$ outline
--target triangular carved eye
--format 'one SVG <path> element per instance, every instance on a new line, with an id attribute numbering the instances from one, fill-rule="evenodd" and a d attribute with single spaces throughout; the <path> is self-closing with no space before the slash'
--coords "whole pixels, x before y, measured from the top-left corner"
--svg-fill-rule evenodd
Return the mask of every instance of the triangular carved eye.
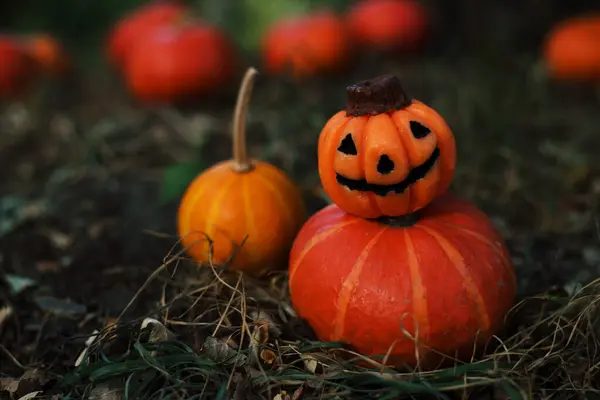
<path id="1" fill-rule="evenodd" d="M 347 155 L 357 155 L 357 150 L 351 134 L 349 133 L 348 133 L 341 142 L 337 150 Z"/>
<path id="2" fill-rule="evenodd" d="M 412 133 L 415 138 L 420 139 L 426 137 L 431 131 L 429 128 L 416 121 L 410 121 L 410 128 Z"/>

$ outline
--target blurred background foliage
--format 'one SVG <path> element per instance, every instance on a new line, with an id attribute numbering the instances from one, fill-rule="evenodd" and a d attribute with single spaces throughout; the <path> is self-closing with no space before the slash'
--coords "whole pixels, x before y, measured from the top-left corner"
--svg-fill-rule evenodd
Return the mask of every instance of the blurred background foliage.
<path id="1" fill-rule="evenodd" d="M 529 0 L 517 1 L 481 0 L 426 0 L 422 2 L 433 12 L 434 36 L 443 37 L 443 41 L 430 41 L 429 50 L 437 54 L 475 54 L 479 57 L 504 56 L 508 53 L 534 50 L 547 30 L 555 23 L 567 16 L 600 8 L 600 2 L 593 0 L 566 1 L 562 0 Z M 21 0 L 0 2 L 0 30 L 19 33 L 46 31 L 58 37 L 83 65 L 91 66 L 102 60 L 102 54 L 96 49 L 104 45 L 107 29 L 126 13 L 148 0 Z M 351 0 L 187 0 L 201 18 L 224 28 L 244 51 L 251 52 L 258 49 L 262 33 L 275 20 L 283 16 L 321 8 L 328 8 L 342 11 L 352 4 Z"/>

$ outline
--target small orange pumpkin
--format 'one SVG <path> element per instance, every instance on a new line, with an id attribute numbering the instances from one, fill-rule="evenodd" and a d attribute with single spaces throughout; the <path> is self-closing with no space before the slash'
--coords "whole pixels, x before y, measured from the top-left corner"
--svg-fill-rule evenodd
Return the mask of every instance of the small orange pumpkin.
<path id="1" fill-rule="evenodd" d="M 410 0 L 363 0 L 354 5 L 347 14 L 346 20 L 354 40 L 359 44 L 365 47 L 383 50 L 390 50 L 413 51 L 423 42 L 428 29 L 428 15 L 424 7 L 416 1 Z"/>
<path id="2" fill-rule="evenodd" d="M 409 99 L 404 92 L 398 78 L 385 76 L 361 82 L 347 88 L 347 110 L 338 112 L 326 123 L 319 137 L 318 150 L 318 168 L 324 190 L 335 204 L 347 212 L 363 218 L 375 218 L 383 216 L 398 216 L 412 213 L 428 205 L 434 198 L 447 190 L 453 178 L 456 160 L 456 150 L 454 136 L 444 120 L 435 110 L 416 100 Z"/>
<path id="3" fill-rule="evenodd" d="M 556 26 L 548 33 L 543 46 L 543 52 L 547 68 L 551 76 L 560 79 L 593 80 L 600 79 L 600 37 L 600 14 L 592 14 L 566 20 Z"/>
<path id="4" fill-rule="evenodd" d="M 36 35 L 33 35 L 25 40 L 25 45 L 26 49 L 37 62 L 40 66 L 42 71 L 51 76 L 62 76 L 67 72 L 70 66 L 70 60 L 62 44 L 55 38 L 48 34 L 40 34 Z"/>
<path id="5" fill-rule="evenodd" d="M 348 59 L 350 48 L 348 33 L 342 20 L 331 11 L 321 11 L 313 14 L 289 17 L 281 20 L 276 23 L 268 30 L 263 39 L 262 50 L 265 68 L 269 73 L 276 74 L 288 73 L 297 78 L 311 76 L 335 70 L 343 65 Z"/>
<path id="6" fill-rule="evenodd" d="M 283 171 L 266 162 L 247 159 L 245 140 L 245 115 L 253 82 L 257 71 L 252 67 L 245 75 L 239 94 L 234 118 L 233 145 L 234 159 L 217 164 L 199 175 L 189 186 L 182 198 L 178 213 L 178 228 L 182 243 L 192 258 L 201 263 L 211 262 L 222 266 L 231 259 L 231 268 L 257 276 L 285 264 L 295 235 L 304 221 L 306 213 L 300 190 Z"/>
<path id="7" fill-rule="evenodd" d="M 470 203 L 446 193 L 416 215 L 375 220 L 364 219 L 345 213 L 335 203 L 319 211 L 304 224 L 292 247 L 289 265 L 289 287 L 294 309 L 311 325 L 320 341 L 343 341 L 365 355 L 377 357 L 380 362 L 388 354 L 387 363 L 398 366 L 434 368 L 443 361 L 440 354 L 468 360 L 474 352 L 478 353 L 501 325 L 515 298 L 516 288 L 515 272 L 503 239 L 487 216 Z"/>

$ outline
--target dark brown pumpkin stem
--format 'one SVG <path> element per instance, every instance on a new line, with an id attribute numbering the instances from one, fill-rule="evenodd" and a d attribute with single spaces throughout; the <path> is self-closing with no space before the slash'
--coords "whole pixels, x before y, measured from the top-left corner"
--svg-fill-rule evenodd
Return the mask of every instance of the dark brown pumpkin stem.
<path id="1" fill-rule="evenodd" d="M 410 105 L 412 100 L 407 95 L 404 91 L 399 78 L 395 76 L 381 76 L 368 80 L 362 81 L 347 87 L 347 99 L 346 112 L 348 116 L 354 116 L 375 115 L 402 109 Z"/>
<path id="2" fill-rule="evenodd" d="M 247 154 L 246 137 L 245 133 L 246 129 L 246 119 L 247 111 L 254 84 L 255 77 L 258 73 L 257 69 L 250 67 L 244 75 L 238 95 L 234 113 L 233 128 L 233 158 L 235 170 L 239 172 L 246 172 L 252 169 L 252 165 Z"/>
<path id="3" fill-rule="evenodd" d="M 400 216 L 391 217 L 387 216 L 380 217 L 375 219 L 376 222 L 386 225 L 396 227 L 410 227 L 416 224 L 420 220 L 421 216 L 421 210 L 418 210 L 412 213 Z"/>

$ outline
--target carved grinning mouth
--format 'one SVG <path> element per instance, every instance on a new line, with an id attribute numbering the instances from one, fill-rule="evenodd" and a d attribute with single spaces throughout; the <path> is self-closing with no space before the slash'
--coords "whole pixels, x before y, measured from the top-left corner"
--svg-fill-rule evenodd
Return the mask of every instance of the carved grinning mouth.
<path id="1" fill-rule="evenodd" d="M 404 180 L 398 183 L 389 185 L 385 185 L 369 183 L 364 179 L 356 180 L 348 178 L 336 173 L 336 179 L 339 184 L 344 186 L 351 190 L 372 192 L 379 196 L 386 196 L 389 192 L 402 193 L 410 186 L 426 176 L 438 159 L 441 151 L 436 147 L 429 158 L 422 164 L 412 169 Z"/>

